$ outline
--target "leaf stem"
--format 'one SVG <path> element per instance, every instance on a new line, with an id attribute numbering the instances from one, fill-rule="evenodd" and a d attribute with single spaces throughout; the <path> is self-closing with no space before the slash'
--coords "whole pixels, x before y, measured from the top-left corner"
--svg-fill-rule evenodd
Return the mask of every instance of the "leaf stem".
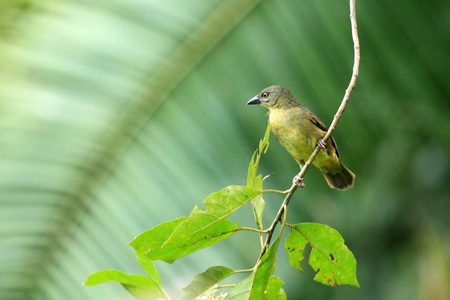
<path id="1" fill-rule="evenodd" d="M 233 272 L 231 275 L 232 275 L 240 273 L 250 273 L 254 271 L 254 268 L 250 268 L 252 269 L 235 270 Z"/>
<path id="2" fill-rule="evenodd" d="M 237 229 L 233 229 L 233 230 L 229 232 L 235 231 L 239 231 L 243 230 L 248 231 L 257 232 L 263 234 L 263 233 L 267 233 L 267 230 L 255 229 L 256 228 L 246 227 L 241 227 Z"/>
<path id="3" fill-rule="evenodd" d="M 285 194 L 289 193 L 290 189 L 283 191 L 272 189 L 268 189 L 266 190 L 262 190 L 262 193 L 272 193 Z"/>
<path id="4" fill-rule="evenodd" d="M 237 285 L 235 284 L 224 284 L 222 285 L 215 286 L 211 289 L 213 290 L 217 290 L 225 288 L 233 288 Z"/>

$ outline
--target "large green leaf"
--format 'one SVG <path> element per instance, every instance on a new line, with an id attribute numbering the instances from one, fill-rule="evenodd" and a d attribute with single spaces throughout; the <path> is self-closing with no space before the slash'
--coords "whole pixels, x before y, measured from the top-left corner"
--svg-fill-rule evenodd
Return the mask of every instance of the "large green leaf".
<path id="1" fill-rule="evenodd" d="M 280 237 L 278 237 L 269 248 L 266 253 L 262 256 L 261 260 L 258 265 L 253 277 L 251 290 L 250 293 L 249 298 L 254 300 L 258 299 L 262 299 L 267 292 L 266 291 L 268 288 L 271 276 L 275 270 L 276 260 L 276 256 L 280 239 Z"/>
<path id="2" fill-rule="evenodd" d="M 176 220 L 159 225 L 143 233 L 133 240 L 131 244 L 136 250 L 143 252 L 146 257 L 155 260 L 163 260 L 169 263 L 173 263 L 177 259 L 217 243 L 228 237 L 238 230 L 240 227 L 226 219 L 229 215 L 238 209 L 261 192 L 252 188 L 244 186 L 228 186 L 220 191 L 212 194 L 206 198 L 204 202 L 208 208 L 204 211 L 196 205 L 188 218 L 180 218 Z"/>
<path id="3" fill-rule="evenodd" d="M 83 285 L 91 286 L 103 283 L 110 282 L 118 282 L 122 284 L 131 294 L 137 298 L 144 299 L 158 299 L 163 298 L 167 299 L 164 293 L 162 293 L 160 287 L 153 281 L 149 278 L 143 275 L 133 275 L 114 270 L 102 270 L 104 271 L 99 271 L 87 277 L 87 281 Z"/>
<path id="4" fill-rule="evenodd" d="M 225 298 L 225 300 L 238 300 L 249 299 L 250 294 L 252 285 L 253 278 L 253 274 L 245 278 L 238 283 L 236 285 L 233 289 L 232 288 Z"/>
<path id="5" fill-rule="evenodd" d="M 172 262 L 178 258 L 183 256 L 186 254 L 185 249 L 181 250 L 176 246 L 170 246 L 163 249 L 162 247 L 171 236 L 176 228 L 188 218 L 186 217 L 182 217 L 177 219 L 157 225 L 157 226 L 142 233 L 133 240 L 130 245 L 135 248 L 137 253 L 145 258 L 154 260 L 158 259 L 163 260 L 168 262 Z"/>
<path id="6" fill-rule="evenodd" d="M 189 285 L 183 289 L 180 296 L 180 300 L 187 300 L 194 299 L 199 296 L 203 293 L 217 284 L 222 280 L 230 275 L 234 272 L 232 269 L 225 267 L 221 266 L 209 267 L 205 272 L 196 275 L 195 277 Z"/>
<path id="7" fill-rule="evenodd" d="M 356 277 L 356 261 L 353 254 L 344 243 L 342 236 L 335 230 L 326 225 L 314 223 L 304 223 L 298 224 L 294 227 L 286 240 L 285 245 L 291 265 L 303 273 L 300 263 L 303 259 L 303 254 L 306 244 L 310 244 L 312 248 L 309 260 L 309 263 L 317 273 L 314 279 L 317 281 L 330 286 L 338 286 L 343 284 L 347 284 L 360 287 Z"/>
<path id="8" fill-rule="evenodd" d="M 265 299 L 272 300 L 286 300 L 287 296 L 285 292 L 282 288 L 282 286 L 284 283 L 280 278 L 276 276 L 272 276 L 270 279 L 266 290 Z"/>

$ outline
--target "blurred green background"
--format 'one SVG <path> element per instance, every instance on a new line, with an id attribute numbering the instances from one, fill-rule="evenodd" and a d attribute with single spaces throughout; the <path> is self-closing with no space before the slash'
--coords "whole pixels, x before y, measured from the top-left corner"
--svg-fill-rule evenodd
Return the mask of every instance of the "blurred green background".
<path id="1" fill-rule="evenodd" d="M 279 84 L 290 88 L 298 100 L 321 118 L 324 123 L 330 124 L 350 79 L 353 60 L 348 1 L 165 0 L 121 0 L 37 1 L 1 0 L 0 9 L 0 299 L 132 299 L 118 283 L 84 288 L 85 277 L 98 270 L 115 269 L 130 273 L 143 273 L 128 243 L 140 233 L 160 223 L 186 215 L 209 194 L 229 184 L 245 184 L 248 163 L 267 125 L 266 109 L 244 104 L 267 85 Z M 290 267 L 283 249 L 279 252 L 276 274 L 284 280 L 288 299 L 448 299 L 450 275 L 450 163 L 450 2 L 442 0 L 422 1 L 374 1 L 356 1 L 362 59 L 359 79 L 349 104 L 334 134 L 343 162 L 357 175 L 354 189 L 344 192 L 329 189 L 319 170 L 312 168 L 305 177 L 306 189 L 296 192 L 289 208 L 289 222 L 320 222 L 339 230 L 357 259 L 360 289 L 346 286 L 332 288 L 313 282 L 313 272 L 305 261 L 303 274 Z M 235 269 L 252 267 L 258 255 L 258 239 L 252 234 L 239 233 L 224 242 L 169 265 L 157 262 L 165 288 L 175 298 L 194 275 L 213 265 L 224 265 Z M 287 189 L 299 167 L 272 136 L 268 154 L 261 160 L 261 174 L 275 173 L 265 183 L 266 188 Z M 266 223 L 273 218 L 283 198 L 267 196 Z M 231 219 L 249 227 L 254 223 L 249 205 Z"/>

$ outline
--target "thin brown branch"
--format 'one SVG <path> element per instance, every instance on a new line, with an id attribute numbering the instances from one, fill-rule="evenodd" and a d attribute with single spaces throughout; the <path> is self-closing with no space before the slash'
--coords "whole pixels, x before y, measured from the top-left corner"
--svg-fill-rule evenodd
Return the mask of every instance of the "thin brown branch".
<path id="1" fill-rule="evenodd" d="M 297 187 L 297 186 L 293 185 L 286 196 L 274 220 L 271 225 L 268 229 L 267 231 L 268 235 L 265 242 L 258 260 L 259 261 L 268 249 L 272 237 L 275 229 L 278 223 L 281 219 L 289 203 L 291 198 Z"/>
<path id="2" fill-rule="evenodd" d="M 328 140 L 335 129 L 338 122 L 343 113 L 350 98 L 350 96 L 355 86 L 359 72 L 360 58 L 360 48 L 357 27 L 355 0 L 350 0 L 350 16 L 352 36 L 354 47 L 354 58 L 353 71 L 350 82 L 346 90 L 342 101 L 326 134 L 322 139 L 324 143 Z M 273 222 L 269 228 L 267 237 L 260 255 L 259 261 L 267 250 L 268 250 L 273 233 L 277 225 L 286 209 L 293 194 L 298 186 L 292 185 L 281 206 Z M 302 179 L 306 172 L 321 148 L 317 145 L 316 147 L 298 175 Z"/>

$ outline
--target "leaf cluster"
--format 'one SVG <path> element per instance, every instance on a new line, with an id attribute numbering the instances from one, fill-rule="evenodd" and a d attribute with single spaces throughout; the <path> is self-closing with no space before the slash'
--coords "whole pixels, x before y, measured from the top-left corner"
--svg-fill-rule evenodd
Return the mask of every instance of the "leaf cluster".
<path id="1" fill-rule="evenodd" d="M 232 185 L 210 195 L 204 201 L 205 211 L 196 205 L 189 216 L 166 222 L 144 232 L 135 238 L 130 244 L 135 249 L 137 259 L 148 275 L 133 275 L 114 270 L 103 270 L 90 275 L 84 285 L 90 286 L 107 282 L 120 282 L 123 287 L 137 298 L 170 299 L 164 288 L 154 264 L 155 260 L 171 263 L 194 252 L 214 245 L 242 230 L 251 231 L 260 236 L 261 246 L 261 255 L 251 269 L 233 270 L 225 266 L 214 266 L 197 275 L 188 286 L 181 291 L 180 299 L 193 299 L 213 290 L 230 288 L 224 299 L 286 299 L 286 295 L 282 287 L 283 281 L 274 274 L 276 263 L 276 256 L 281 239 L 281 235 L 285 227 L 290 227 L 291 231 L 285 241 L 285 248 L 292 266 L 302 272 L 300 264 L 304 257 L 304 251 L 307 244 L 311 246 L 309 263 L 316 273 L 314 280 L 329 286 L 337 286 L 344 284 L 359 286 L 356 276 L 356 261 L 351 251 L 347 248 L 341 235 L 333 229 L 325 225 L 313 223 L 286 224 L 287 206 L 282 207 L 280 211 L 284 218 L 277 219 L 268 229 L 264 229 L 262 218 L 265 208 L 264 193 L 284 194 L 288 192 L 272 190 L 263 190 L 263 175 L 256 175 L 261 156 L 268 150 L 270 129 L 268 125 L 265 135 L 250 161 L 246 186 Z M 252 206 L 257 228 L 242 227 L 228 220 L 229 216 L 249 202 Z M 222 280 L 239 273 L 248 273 L 247 277 L 235 284 L 219 285 Z M 271 238 L 276 227 L 280 222 L 281 227 L 275 240 L 271 244 Z"/>

